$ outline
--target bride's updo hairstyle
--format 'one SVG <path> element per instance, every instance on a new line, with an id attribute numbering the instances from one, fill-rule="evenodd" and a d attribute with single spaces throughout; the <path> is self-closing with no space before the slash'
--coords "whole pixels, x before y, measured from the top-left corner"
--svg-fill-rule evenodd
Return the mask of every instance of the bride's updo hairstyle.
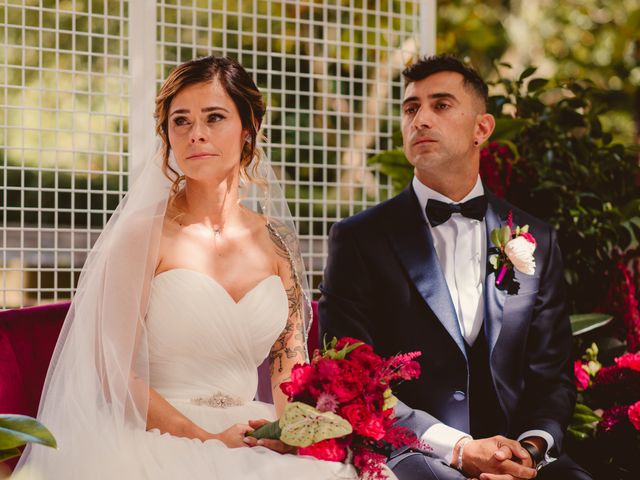
<path id="1" fill-rule="evenodd" d="M 249 141 L 245 142 L 240 159 L 240 170 L 241 176 L 244 180 L 262 182 L 254 177 L 262 154 L 257 145 L 259 132 L 266 109 L 262 95 L 251 77 L 243 67 L 234 59 L 223 57 L 208 56 L 203 58 L 195 59 L 180 65 L 173 70 L 163 84 L 157 97 L 154 117 L 156 121 L 156 131 L 163 143 L 163 170 L 166 176 L 173 182 L 172 193 L 176 194 L 179 190 L 183 177 L 171 166 L 169 161 L 171 149 L 168 133 L 168 122 L 169 110 L 171 103 L 177 94 L 185 87 L 196 84 L 219 81 L 226 92 L 233 101 L 239 113 L 243 129 L 248 132 Z M 254 161 L 250 172 L 248 168 Z"/>

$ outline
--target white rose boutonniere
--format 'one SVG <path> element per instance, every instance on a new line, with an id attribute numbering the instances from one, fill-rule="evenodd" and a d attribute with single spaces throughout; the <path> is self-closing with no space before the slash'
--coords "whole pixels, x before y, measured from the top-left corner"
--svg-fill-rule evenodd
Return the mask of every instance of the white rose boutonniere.
<path id="1" fill-rule="evenodd" d="M 509 270 L 515 269 L 524 274 L 531 275 L 535 273 L 535 266 L 534 254 L 537 243 L 534 237 L 529 232 L 529 226 L 525 225 L 521 227 L 513 225 L 512 212 L 509 212 L 506 225 L 500 228 L 493 229 L 491 233 L 491 238 L 492 242 L 499 251 L 499 253 L 491 256 L 489 260 L 494 269 L 497 273 L 496 280 L 496 284 L 500 285 Z"/>

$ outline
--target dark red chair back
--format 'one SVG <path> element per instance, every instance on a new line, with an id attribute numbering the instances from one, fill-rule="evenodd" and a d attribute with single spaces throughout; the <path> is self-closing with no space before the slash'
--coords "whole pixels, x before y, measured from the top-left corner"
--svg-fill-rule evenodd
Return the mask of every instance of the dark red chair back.
<path id="1" fill-rule="evenodd" d="M 70 303 L 62 303 L 12 310 L 0 311 L 0 413 L 20 414 L 36 416 L 44 381 L 51 357 Z M 14 458 L 1 465 L 5 467 L 14 468 L 18 458 Z"/>

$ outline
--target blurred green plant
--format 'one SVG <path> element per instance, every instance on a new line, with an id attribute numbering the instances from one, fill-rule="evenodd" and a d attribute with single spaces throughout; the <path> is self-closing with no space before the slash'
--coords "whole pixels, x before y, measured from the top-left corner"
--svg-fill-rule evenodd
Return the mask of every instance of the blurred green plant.
<path id="1" fill-rule="evenodd" d="M 638 196 L 638 180 L 640 173 L 634 149 L 615 142 L 611 133 L 603 128 L 600 116 L 609 109 L 604 92 L 587 80 L 561 82 L 531 77 L 536 69 L 530 66 L 517 79 L 501 78 L 493 83 L 501 93 L 490 97 L 489 111 L 497 117 L 497 126 L 491 140 L 510 146 L 514 157 L 510 181 L 506 188 L 506 198 L 534 215 L 547 221 L 556 228 L 565 263 L 565 274 L 574 311 L 591 311 L 601 306 L 606 289 L 602 289 L 604 273 L 611 270 L 614 249 L 625 251 L 637 248 L 640 240 L 640 200 Z"/>

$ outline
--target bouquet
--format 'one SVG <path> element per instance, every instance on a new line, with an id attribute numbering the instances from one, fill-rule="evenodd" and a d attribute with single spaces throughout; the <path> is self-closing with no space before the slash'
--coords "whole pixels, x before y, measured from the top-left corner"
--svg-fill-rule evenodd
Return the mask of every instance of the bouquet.
<path id="1" fill-rule="evenodd" d="M 393 408 L 397 400 L 393 395 L 391 387 L 401 381 L 417 378 L 420 373 L 420 365 L 414 360 L 422 353 L 416 352 L 401 354 L 385 359 L 375 354 L 370 346 L 356 339 L 346 337 L 339 340 L 335 338 L 320 351 L 316 349 L 310 363 L 297 365 L 292 369 L 290 381 L 282 384 L 281 389 L 287 395 L 289 402 L 280 419 L 264 426 L 251 433 L 254 437 L 278 439 L 287 444 L 298 448 L 298 455 L 309 455 L 323 460 L 352 462 L 360 477 L 373 480 L 385 478 L 383 471 L 387 455 L 394 449 L 417 443 L 415 435 L 407 429 L 394 425 Z"/>
<path id="2" fill-rule="evenodd" d="M 593 447 L 594 456 L 607 458 L 610 465 L 615 466 L 616 472 L 606 472 L 606 478 L 634 478 L 640 468 L 640 353 L 626 353 L 616 358 L 613 365 L 603 366 L 598 360 L 598 347 L 594 342 L 582 358 L 574 361 L 574 374 L 576 387 L 578 391 L 578 400 L 568 432 L 574 440 L 580 442 L 580 449 L 587 451 L 589 446 Z M 595 476 L 594 467 L 590 467 Z"/>

